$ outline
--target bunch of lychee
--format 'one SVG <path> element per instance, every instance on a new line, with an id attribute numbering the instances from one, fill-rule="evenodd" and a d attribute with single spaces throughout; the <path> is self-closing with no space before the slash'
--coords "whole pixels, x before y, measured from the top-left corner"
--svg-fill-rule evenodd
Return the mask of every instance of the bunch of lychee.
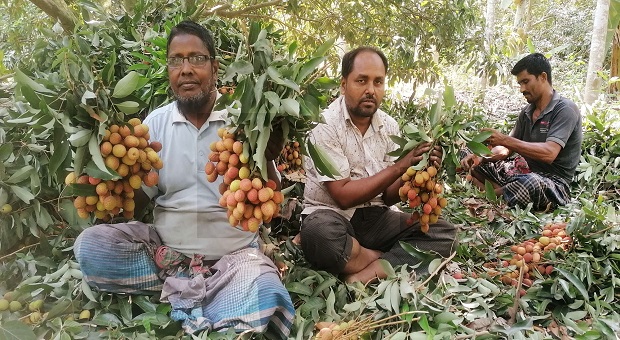
<path id="1" fill-rule="evenodd" d="M 501 279 L 505 284 L 517 285 L 520 269 L 523 273 L 523 277 L 522 281 L 525 286 L 531 286 L 532 282 L 532 278 L 537 272 L 541 274 L 547 275 L 551 274 L 554 268 L 553 265 L 544 262 L 544 254 L 549 251 L 554 250 L 567 250 L 573 241 L 566 231 L 566 223 L 550 223 L 545 225 L 541 236 L 537 239 L 530 239 L 516 245 L 512 245 L 510 249 L 513 254 L 511 259 L 502 261 L 502 266 L 507 267 L 515 265 L 516 269 L 502 276 Z"/>
<path id="2" fill-rule="evenodd" d="M 443 185 L 437 181 L 437 170 L 434 166 L 430 166 L 425 169 L 417 170 L 410 166 L 405 173 L 401 176 L 403 183 L 399 190 L 399 195 L 402 202 L 408 203 L 408 206 L 413 209 L 412 214 L 407 223 L 411 225 L 419 220 L 422 232 L 426 233 L 431 229 L 429 225 L 437 222 L 442 210 L 447 204 L 446 198 L 442 197 Z"/>
<path id="3" fill-rule="evenodd" d="M 100 151 L 106 166 L 117 173 L 122 178 L 111 180 L 104 180 L 84 174 L 78 177 L 74 172 L 69 173 L 65 179 L 65 184 L 69 185 L 73 183 L 82 184 L 88 184 L 94 186 L 94 194 L 87 196 L 75 196 L 74 205 L 80 218 L 88 218 L 92 212 L 95 217 L 104 221 L 108 221 L 113 217 L 121 214 L 128 219 L 133 219 L 135 210 L 134 191 L 141 188 L 142 183 L 150 187 L 157 184 L 159 177 L 157 171 L 163 167 L 163 163 L 157 154 L 162 148 L 161 143 L 155 141 L 149 143 L 150 136 L 148 126 L 141 123 L 140 119 L 134 118 L 128 121 L 129 125 L 111 125 L 105 131 L 100 147 Z"/>
<path id="4" fill-rule="evenodd" d="M 227 209 L 227 215 L 231 226 L 235 227 L 240 226 L 244 231 L 256 232 L 262 222 L 269 223 L 279 212 L 280 208 L 279 204 L 283 201 L 284 197 L 282 193 L 277 190 L 277 184 L 272 180 L 263 180 L 259 173 L 251 169 L 249 154 L 249 143 L 240 141 L 244 135 L 240 133 L 236 135 L 225 128 L 219 128 L 218 135 L 221 139 L 210 144 L 209 160 L 204 167 L 208 182 L 215 182 L 219 176 L 223 176 L 223 181 L 219 187 L 219 191 L 222 195 L 219 202 L 220 206 Z"/>
<path id="5" fill-rule="evenodd" d="M 300 143 L 297 141 L 289 141 L 285 146 L 276 160 L 277 170 L 283 173 L 289 173 L 297 171 L 304 173 L 301 150 L 300 149 Z"/>

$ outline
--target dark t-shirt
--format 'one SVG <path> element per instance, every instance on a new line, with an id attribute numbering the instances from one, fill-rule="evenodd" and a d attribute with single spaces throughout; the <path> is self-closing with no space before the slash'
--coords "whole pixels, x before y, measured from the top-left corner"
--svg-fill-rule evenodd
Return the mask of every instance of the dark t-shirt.
<path id="1" fill-rule="evenodd" d="M 582 120 L 580 112 L 576 104 L 570 100 L 563 97 L 555 91 L 551 101 L 535 122 L 532 122 L 532 114 L 535 108 L 533 104 L 528 105 L 521 111 L 511 136 L 527 142 L 541 142 L 552 141 L 558 143 L 562 148 L 556 158 L 551 164 L 525 157 L 529 167 L 533 172 L 553 174 L 562 177 L 569 183 L 571 182 L 580 159 L 582 138 Z"/>

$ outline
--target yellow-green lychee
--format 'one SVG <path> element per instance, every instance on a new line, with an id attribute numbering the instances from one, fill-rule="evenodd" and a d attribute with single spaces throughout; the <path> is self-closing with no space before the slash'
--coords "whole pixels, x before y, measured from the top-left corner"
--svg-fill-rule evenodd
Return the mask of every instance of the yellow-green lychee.
<path id="1" fill-rule="evenodd" d="M 8 309 L 9 309 L 10 302 L 6 299 L 0 299 L 0 311 L 4 311 Z"/>
<path id="2" fill-rule="evenodd" d="M 11 205 L 7 203 L 0 208 L 0 213 L 5 214 L 9 214 L 12 210 L 13 209 Z"/>
<path id="3" fill-rule="evenodd" d="M 39 300 L 35 300 L 29 303 L 29 309 L 31 312 L 38 311 L 39 311 L 43 305 L 44 301 L 40 299 Z"/>
<path id="4" fill-rule="evenodd" d="M 80 320 L 85 319 L 90 319 L 90 314 L 91 314 L 89 310 L 81 310 L 83 311 L 79 314 L 79 318 Z"/>
<path id="5" fill-rule="evenodd" d="M 19 301 L 11 301 L 9 305 L 9 308 L 11 312 L 15 312 L 22 309 L 23 306 L 22 305 Z"/>
<path id="6" fill-rule="evenodd" d="M 40 312 L 36 311 L 35 311 L 30 314 L 29 318 L 32 323 L 37 323 L 41 320 L 41 316 L 42 316 Z"/>

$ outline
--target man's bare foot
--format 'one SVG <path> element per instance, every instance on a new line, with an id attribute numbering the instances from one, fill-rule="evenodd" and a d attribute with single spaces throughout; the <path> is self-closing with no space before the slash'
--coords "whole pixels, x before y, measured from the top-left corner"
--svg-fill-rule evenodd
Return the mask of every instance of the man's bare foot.
<path id="1" fill-rule="evenodd" d="M 357 273 L 353 273 L 349 275 L 345 276 L 345 282 L 350 283 L 356 282 L 360 282 L 366 284 L 373 282 L 379 279 L 386 278 L 387 276 L 379 259 L 378 258 L 366 267 Z"/>

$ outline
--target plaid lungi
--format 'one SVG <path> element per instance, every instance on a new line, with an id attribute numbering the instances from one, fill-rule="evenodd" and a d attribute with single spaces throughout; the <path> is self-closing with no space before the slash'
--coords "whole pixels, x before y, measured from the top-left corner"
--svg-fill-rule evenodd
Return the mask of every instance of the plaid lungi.
<path id="1" fill-rule="evenodd" d="M 102 291 L 135 294 L 163 292 L 161 300 L 171 302 L 173 309 L 171 317 L 176 320 L 183 321 L 183 327 L 189 333 L 202 329 L 221 331 L 231 328 L 238 332 L 251 331 L 258 333 L 267 333 L 274 337 L 283 338 L 288 337 L 295 313 L 289 294 L 280 279 L 275 265 L 256 248 L 250 247 L 236 251 L 207 266 L 209 273 L 176 271 L 175 277 L 165 277 L 171 272 L 157 267 L 154 257 L 161 245 L 158 235 L 152 228 L 141 222 L 97 225 L 86 229 L 77 238 L 74 245 L 74 251 L 86 281 L 89 285 Z M 204 291 L 196 292 L 190 296 L 202 296 L 200 300 L 192 301 L 184 298 L 195 282 L 191 282 L 185 287 L 178 284 L 184 275 L 188 278 L 197 277 L 204 285 Z M 168 279 L 177 280 L 173 289 L 167 290 L 164 281 L 168 284 Z M 177 262 L 170 258 L 165 257 L 171 264 Z M 194 259 L 182 262 L 192 264 Z M 191 269 L 192 265 L 178 267 Z"/>
<path id="2" fill-rule="evenodd" d="M 518 154 L 505 160 L 481 163 L 474 169 L 489 180 L 496 183 L 502 187 L 503 191 L 503 197 L 510 207 L 518 205 L 523 207 L 532 202 L 534 210 L 538 210 L 553 209 L 559 205 L 563 206 L 570 202 L 570 188 L 568 183 L 562 178 L 556 175 L 530 172 L 525 159 Z M 466 149 L 463 149 L 458 152 L 461 159 L 472 152 Z"/>

